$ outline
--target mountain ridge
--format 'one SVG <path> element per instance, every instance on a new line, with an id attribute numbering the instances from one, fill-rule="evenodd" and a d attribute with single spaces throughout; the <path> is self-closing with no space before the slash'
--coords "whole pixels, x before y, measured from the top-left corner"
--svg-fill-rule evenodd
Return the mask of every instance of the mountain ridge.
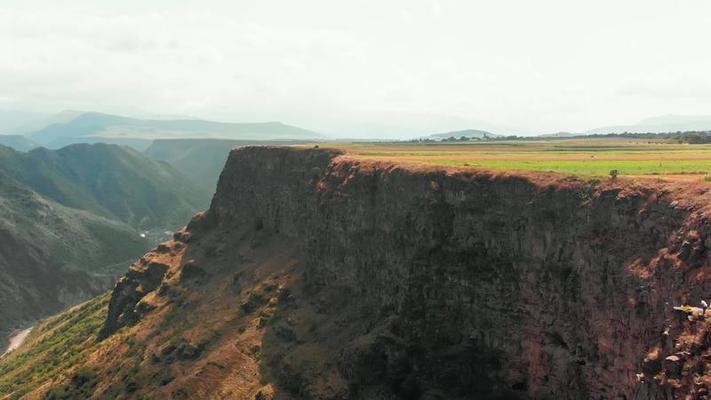
<path id="1" fill-rule="evenodd" d="M 646 118 L 634 124 L 603 127 L 589 130 L 583 133 L 584 135 L 593 134 L 622 133 L 626 132 L 633 133 L 667 133 L 697 131 L 706 131 L 711 130 L 711 115 L 679 115 L 669 114 L 660 116 Z"/>
<path id="2" fill-rule="evenodd" d="M 95 112 L 85 112 L 63 122 L 53 123 L 41 129 L 26 134 L 27 137 L 47 147 L 56 148 L 79 142 L 102 142 L 121 144 L 131 144 L 141 150 L 147 148 L 152 140 L 158 139 L 183 138 L 206 138 L 244 140 L 288 139 L 318 139 L 324 137 L 318 133 L 279 122 L 243 123 L 235 123 L 219 122 L 200 119 L 142 119 Z"/>

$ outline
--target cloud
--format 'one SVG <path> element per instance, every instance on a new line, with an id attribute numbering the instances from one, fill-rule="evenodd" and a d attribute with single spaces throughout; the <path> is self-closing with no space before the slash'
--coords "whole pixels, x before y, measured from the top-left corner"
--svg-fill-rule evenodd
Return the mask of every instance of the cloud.
<path id="1" fill-rule="evenodd" d="M 622 87 L 619 91 L 619 95 L 643 98 L 656 98 L 666 100 L 676 100 L 683 99 L 705 101 L 711 101 L 711 83 L 700 79 L 694 79 L 686 77 L 681 77 L 671 80 L 667 78 L 651 81 L 649 80 L 632 82 Z"/>
<path id="2" fill-rule="evenodd" d="M 55 112 L 65 109 L 83 109 L 128 114 L 169 114 L 237 121 L 279 120 L 349 136 L 362 132 L 364 126 L 378 127 L 377 132 L 408 132 L 434 128 L 438 131 L 479 127 L 472 124 L 510 127 L 510 132 L 581 130 L 603 124 L 665 113 L 705 113 L 710 87 L 704 79 L 711 66 L 711 54 L 705 51 L 706 26 L 711 25 L 711 2 L 691 0 L 675 6 L 665 0 L 600 1 L 582 5 L 561 0 L 478 2 L 460 0 L 324 1 L 200 1 L 16 0 L 5 0 L 0 8 L 0 107 Z"/>

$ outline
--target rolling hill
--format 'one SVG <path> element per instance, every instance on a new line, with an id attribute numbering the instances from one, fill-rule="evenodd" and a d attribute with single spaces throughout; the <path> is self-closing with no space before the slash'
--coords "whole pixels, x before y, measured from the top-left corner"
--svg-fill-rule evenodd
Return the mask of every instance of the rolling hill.
<path id="1" fill-rule="evenodd" d="M 173 119 L 169 120 L 151 119 L 139 119 L 99 113 L 89 112 L 79 114 L 65 121 L 51 124 L 43 128 L 27 134 L 29 138 L 49 148 L 58 148 L 75 143 L 90 143 L 99 142 L 130 145 L 141 150 L 146 149 L 154 139 L 199 138 L 213 138 L 239 140 L 262 140 L 285 139 L 314 140 L 321 137 L 319 133 L 277 122 L 251 123 L 227 123 L 193 119 Z"/>

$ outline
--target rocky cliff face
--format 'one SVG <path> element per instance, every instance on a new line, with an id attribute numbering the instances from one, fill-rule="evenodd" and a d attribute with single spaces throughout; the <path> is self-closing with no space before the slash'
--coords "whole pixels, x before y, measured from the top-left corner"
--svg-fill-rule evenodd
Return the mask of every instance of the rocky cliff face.
<path id="1" fill-rule="evenodd" d="M 296 239 L 306 255 L 305 279 L 315 287 L 335 286 L 352 302 L 361 303 L 376 320 L 389 322 L 388 338 L 378 337 L 369 354 L 374 360 L 347 360 L 352 382 L 374 380 L 391 385 L 408 380 L 420 382 L 420 390 L 433 390 L 460 396 L 507 394 L 535 398 L 663 398 L 670 394 L 657 383 L 670 384 L 653 369 L 640 377 L 643 358 L 656 347 L 663 357 L 674 353 L 674 334 L 681 328 L 671 306 L 689 302 L 694 304 L 709 293 L 709 222 L 705 211 L 708 187 L 685 193 L 679 188 L 635 187 L 615 183 L 594 185 L 565 178 L 500 176 L 461 171 L 420 170 L 348 160 L 332 162 L 332 152 L 258 148 L 234 152 L 225 169 L 208 217 L 221 227 L 258 225 Z"/>
<path id="2" fill-rule="evenodd" d="M 707 363 L 711 360 L 709 328 L 696 309 L 673 310 L 673 306 L 697 302 L 709 293 L 711 230 L 708 219 L 709 187 L 652 183 L 642 186 L 623 181 L 591 182 L 555 175 L 493 174 L 469 170 L 443 170 L 358 160 L 328 149 L 246 148 L 231 152 L 210 209 L 193 220 L 184 232 L 134 265 L 112 295 L 102 343 L 90 359 L 105 381 L 93 388 L 95 397 L 113 395 L 138 372 L 147 376 L 170 371 L 169 379 L 146 381 L 127 397 L 158 393 L 173 398 L 453 399 L 488 398 L 554 399 L 638 399 L 707 398 Z"/>

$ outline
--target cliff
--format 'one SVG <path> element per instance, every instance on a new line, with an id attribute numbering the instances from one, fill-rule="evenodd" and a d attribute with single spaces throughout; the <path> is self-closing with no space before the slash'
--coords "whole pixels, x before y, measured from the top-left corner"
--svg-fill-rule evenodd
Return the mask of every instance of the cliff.
<path id="1" fill-rule="evenodd" d="M 340 293 L 366 308 L 373 325 L 386 322 L 392 326 L 385 336 L 377 336 L 371 350 L 383 365 L 351 364 L 352 373 L 373 374 L 373 368 L 383 369 L 373 376 L 391 383 L 409 379 L 452 395 L 466 396 L 512 392 L 535 398 L 605 398 L 658 396 L 654 375 L 639 377 L 642 359 L 653 349 L 661 348 L 661 358 L 675 352 L 672 339 L 683 328 L 671 306 L 696 302 L 708 295 L 709 222 L 706 215 L 707 188 L 636 187 L 618 184 L 589 185 L 585 182 L 552 176 L 491 175 L 467 171 L 420 170 L 348 160 L 330 163 L 330 153 L 262 148 L 239 152 L 230 157 L 208 216 L 221 227 L 256 224 L 299 240 L 308 267 L 304 274 L 307 283 L 316 287 L 338 287 Z M 353 383 L 367 381 L 367 376 L 351 376 Z"/>
<path id="2" fill-rule="evenodd" d="M 359 160 L 332 150 L 254 147 L 231 152 L 209 210 L 195 217 L 187 228 L 133 265 L 112 294 L 99 342 L 84 352 L 95 375 L 89 386 L 72 364 L 29 397 L 55 387 L 66 393 L 133 398 L 158 393 L 172 398 L 455 399 L 473 398 L 640 399 L 703 398 L 708 394 L 709 326 L 696 309 L 674 310 L 674 306 L 697 303 L 709 293 L 709 187 L 705 185 L 589 181 L 551 174 L 488 173 L 483 171 L 427 168 Z M 42 328 L 34 342 L 41 343 Z"/>

